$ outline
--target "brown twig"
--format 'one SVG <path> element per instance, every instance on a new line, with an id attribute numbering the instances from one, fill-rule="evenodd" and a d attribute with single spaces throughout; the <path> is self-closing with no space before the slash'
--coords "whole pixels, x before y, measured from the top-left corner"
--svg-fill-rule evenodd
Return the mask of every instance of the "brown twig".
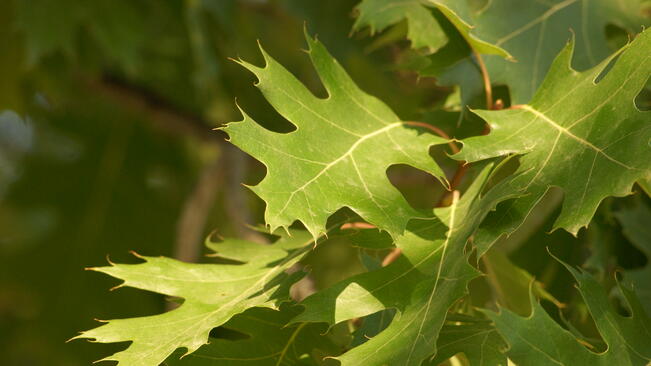
<path id="1" fill-rule="evenodd" d="M 473 49 L 473 54 L 481 73 L 483 82 L 486 99 L 486 108 L 489 110 L 499 110 L 503 108 L 503 102 L 500 98 L 495 104 L 493 101 L 493 96 L 491 83 L 488 71 L 480 53 Z M 459 166 L 450 182 L 450 192 L 453 192 L 459 186 L 469 167 L 468 162 L 460 162 Z M 446 193 L 440 200 L 437 206 L 445 205 L 451 196 L 451 193 Z M 488 134 L 490 127 L 487 124 L 481 134 Z M 455 153 L 459 151 L 458 147 Z"/>
<path id="2" fill-rule="evenodd" d="M 174 250 L 174 257 L 185 262 L 196 262 L 199 258 L 203 232 L 209 213 L 212 208 L 220 187 L 223 183 L 224 157 L 221 156 L 208 163 L 204 167 L 193 191 L 186 200 L 177 223 L 177 232 Z"/>
<path id="3" fill-rule="evenodd" d="M 178 258 L 190 261 L 196 261 L 201 241 L 201 236 L 211 208 L 220 189 L 226 191 L 226 211 L 239 236 L 254 241 L 263 241 L 262 237 L 246 227 L 251 217 L 243 190 L 240 184 L 245 172 L 244 154 L 225 142 L 225 132 L 211 130 L 210 123 L 200 116 L 180 109 L 151 91 L 147 89 L 116 77 L 106 75 L 100 78 L 89 78 L 79 74 L 78 78 L 89 91 L 133 112 L 145 115 L 144 121 L 148 122 L 155 129 L 172 136 L 193 138 L 211 148 L 218 147 L 220 158 L 210 162 L 204 167 L 193 191 L 187 198 L 177 224 L 177 238 L 175 252 Z M 223 178 L 219 173 L 220 170 L 225 173 Z"/>
<path id="4" fill-rule="evenodd" d="M 344 230 L 349 229 L 376 229 L 376 226 L 368 223 L 362 222 L 351 222 L 341 225 L 340 229 Z M 382 262 L 382 266 L 385 267 L 394 262 L 401 255 L 402 251 L 400 248 L 394 248 L 385 256 Z"/>
<path id="5" fill-rule="evenodd" d="M 376 226 L 365 222 L 349 222 L 351 223 L 346 223 L 341 226 L 340 228 L 341 230 L 352 229 L 372 229 L 377 228 Z"/>
<path id="6" fill-rule="evenodd" d="M 185 111 L 180 110 L 170 103 L 149 90 L 140 86 L 131 84 L 118 78 L 110 76 L 104 76 L 100 78 L 91 78 L 81 76 L 77 77 L 85 86 L 91 92 L 109 100 L 129 110 L 146 115 L 146 120 L 156 129 L 174 136 L 186 136 L 196 138 L 202 141 L 225 145 L 224 140 L 225 134 L 220 131 L 211 131 L 208 124 L 201 117 Z"/>
<path id="7" fill-rule="evenodd" d="M 486 99 L 486 108 L 489 110 L 493 110 L 493 103 L 492 88 L 490 78 L 486 67 L 482 57 L 480 53 L 473 49 L 473 54 L 481 73 L 483 82 Z"/>
<path id="8" fill-rule="evenodd" d="M 403 251 L 399 248 L 394 248 L 390 253 L 386 255 L 382 262 L 382 267 L 385 267 L 392 263 L 399 258 L 402 252 Z"/>
<path id="9" fill-rule="evenodd" d="M 404 121 L 403 123 L 407 125 L 422 127 L 428 129 L 436 134 L 441 137 L 447 140 L 451 140 L 450 136 L 446 132 L 439 128 L 435 126 L 431 125 L 427 123 L 415 121 Z M 453 141 L 449 141 L 448 144 L 454 155 L 460 151 Z"/>

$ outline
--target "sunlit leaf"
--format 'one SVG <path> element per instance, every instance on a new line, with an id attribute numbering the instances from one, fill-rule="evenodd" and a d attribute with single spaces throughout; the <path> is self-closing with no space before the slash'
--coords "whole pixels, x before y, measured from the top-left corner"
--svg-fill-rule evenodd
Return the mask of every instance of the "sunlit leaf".
<path id="1" fill-rule="evenodd" d="M 444 139 L 426 132 L 401 120 L 384 103 L 360 90 L 341 67 L 328 53 L 323 45 L 308 36 L 309 55 L 328 93 L 328 98 L 318 98 L 290 73 L 263 51 L 266 64 L 263 68 L 239 61 L 259 79 L 257 86 L 278 112 L 296 126 L 297 130 L 284 134 L 268 131 L 244 113 L 244 121 L 228 124 L 224 129 L 234 144 L 265 164 L 268 173 L 262 182 L 250 188 L 267 203 L 265 219 L 272 231 L 279 227 L 287 227 L 297 220 L 301 221 L 314 236 L 321 233 L 328 217 L 342 207 L 349 207 L 365 219 L 395 236 L 402 234 L 409 219 L 427 215 L 412 208 L 396 188 L 392 186 L 386 175 L 386 169 L 392 164 L 407 164 L 428 172 L 445 182 L 445 176 L 429 154 L 429 146 L 445 143 Z"/>
<path id="2" fill-rule="evenodd" d="M 183 303 L 177 308 L 162 314 L 136 318 L 111 320 L 99 327 L 82 333 L 74 338 L 85 338 L 104 343 L 131 341 L 127 349 L 102 360 L 118 361 L 119 365 L 158 365 L 178 348 L 186 348 L 186 353 L 191 353 L 208 342 L 208 335 L 212 329 L 225 323 L 233 316 L 253 307 L 267 307 L 274 308 L 281 302 L 289 298 L 289 287 L 302 276 L 299 272 L 291 275 L 284 271 L 300 259 L 314 243 L 308 232 L 293 232 L 292 238 L 282 238 L 272 245 L 259 244 L 245 241 L 233 240 L 208 244 L 220 258 L 241 262 L 241 264 L 193 264 L 162 257 L 140 257 L 146 262 L 138 264 L 116 264 L 92 269 L 123 280 L 123 285 L 183 299 Z"/>
<path id="3" fill-rule="evenodd" d="M 493 111 L 474 111 L 490 124 L 492 130 L 488 135 L 463 139 L 464 149 L 455 157 L 460 160 L 473 161 L 509 154 L 525 154 L 520 158 L 519 177 L 504 183 L 514 190 L 526 190 L 528 194 L 502 206 L 496 214 L 490 216 L 475 239 L 483 252 L 485 243 L 491 243 L 503 233 L 510 233 L 518 227 L 551 186 L 562 187 L 564 194 L 563 206 L 553 228 L 563 228 L 574 234 L 589 223 L 600 202 L 608 196 L 624 196 L 630 194 L 632 185 L 641 178 L 648 177 L 651 171 L 651 147 L 648 143 L 651 135 L 648 112 L 640 112 L 632 101 L 651 73 L 651 32 L 646 31 L 614 56 L 592 69 L 582 72 L 575 71 L 570 66 L 574 43 L 570 43 L 557 57 L 546 79 L 530 103 L 509 110 Z M 595 84 L 595 80 L 605 72 L 605 76 Z M 611 60 L 615 65 L 606 70 Z"/>

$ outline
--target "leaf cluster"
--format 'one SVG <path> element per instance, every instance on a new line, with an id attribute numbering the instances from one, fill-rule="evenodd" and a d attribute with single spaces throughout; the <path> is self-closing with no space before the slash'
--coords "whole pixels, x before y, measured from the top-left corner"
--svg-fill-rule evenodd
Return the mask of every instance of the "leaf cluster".
<path id="1" fill-rule="evenodd" d="M 382 32 L 373 47 L 395 47 L 402 60 L 419 61 L 400 65 L 423 78 L 435 77 L 437 84 L 454 86 L 444 102 L 422 115 L 422 121 L 402 119 L 387 103 L 363 91 L 320 41 L 306 33 L 307 53 L 326 94 L 318 96 L 261 47 L 263 65 L 236 60 L 256 77 L 256 86 L 274 110 L 294 127 L 290 132 L 271 131 L 241 108 L 242 120 L 220 127 L 230 142 L 266 166 L 266 175 L 258 184 L 247 187 L 265 202 L 265 229 L 277 235 L 270 245 L 235 239 L 207 244 L 219 261 L 211 263 L 186 263 L 168 258 L 140 257 L 144 262 L 93 268 L 123 281 L 122 285 L 163 294 L 180 303 L 164 314 L 109 321 L 76 337 L 107 343 L 131 342 L 124 350 L 102 359 L 124 365 L 323 365 L 436 365 L 440 364 L 505 365 L 510 362 L 520 365 L 647 365 L 651 359 L 650 267 L 626 269 L 616 278 L 617 246 L 625 242 L 649 256 L 649 184 L 651 177 L 651 121 L 648 111 L 640 110 L 639 96 L 651 76 L 651 31 L 640 30 L 647 22 L 642 1 L 529 1 L 363 0 L 357 7 L 356 31 Z M 340 241 L 355 249 L 365 269 L 299 297 L 294 290 L 310 280 L 305 264 L 318 258 L 320 248 Z M 446 191 L 434 206 L 416 208 L 387 176 L 387 169 L 404 164 L 433 176 Z M 615 50 L 605 30 L 612 24 L 631 38 Z M 568 255 L 554 241 L 586 249 L 588 254 Z M 411 42 L 411 48 L 398 41 L 404 36 Z M 447 113 L 455 123 L 441 123 Z M 542 248 L 542 255 L 522 256 Z M 477 120 L 484 130 L 474 131 Z"/>

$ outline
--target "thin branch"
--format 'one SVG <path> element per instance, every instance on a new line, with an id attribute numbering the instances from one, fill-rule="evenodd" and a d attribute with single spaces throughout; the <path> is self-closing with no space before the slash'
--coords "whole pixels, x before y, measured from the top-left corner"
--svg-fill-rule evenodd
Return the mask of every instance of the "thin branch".
<path id="1" fill-rule="evenodd" d="M 341 230 L 354 229 L 372 229 L 377 228 L 376 226 L 365 222 L 351 222 L 343 224 L 340 228 Z"/>
<path id="2" fill-rule="evenodd" d="M 473 49 L 473 54 L 482 76 L 483 83 L 486 100 L 486 107 L 488 110 L 503 109 L 503 103 L 500 98 L 497 103 L 494 104 L 490 77 L 486 66 L 480 53 Z M 450 182 L 450 192 L 456 190 L 462 181 L 469 167 L 469 164 L 465 162 L 460 162 L 459 166 Z M 447 193 L 442 197 L 437 205 L 439 207 L 447 204 L 451 197 L 451 193 Z M 487 134 L 491 130 L 487 124 L 482 133 L 483 135 Z M 455 153 L 459 152 L 458 147 L 455 152 Z"/>
<path id="3" fill-rule="evenodd" d="M 174 136 L 189 136 L 205 142 L 210 142 L 225 145 L 225 134 L 220 131 L 212 131 L 207 123 L 201 117 L 179 109 L 154 93 L 142 87 L 134 85 L 115 77 L 107 76 L 100 78 L 91 78 L 80 76 L 79 78 L 83 84 L 89 91 L 125 108 L 147 116 L 146 120 L 156 129 Z"/>
<path id="4" fill-rule="evenodd" d="M 404 121 L 403 124 L 421 127 L 428 129 L 444 139 L 449 140 L 448 144 L 454 155 L 460 151 L 459 149 L 446 132 L 441 129 L 437 127 L 423 122 L 413 121 Z"/>
<path id="5" fill-rule="evenodd" d="M 204 166 L 193 191 L 187 198 L 177 224 L 177 237 L 175 251 L 178 258 L 188 261 L 196 261 L 201 243 L 201 237 L 210 211 L 220 190 L 226 191 L 223 196 L 227 198 L 226 212 L 239 236 L 254 241 L 264 241 L 262 237 L 246 227 L 250 222 L 252 216 L 246 203 L 245 193 L 240 184 L 246 173 L 244 154 L 225 142 L 225 133 L 212 130 L 208 121 L 194 114 L 182 110 L 147 89 L 110 76 L 94 79 L 80 76 L 79 78 L 88 90 L 128 110 L 145 115 L 144 119 L 155 129 L 175 137 L 188 137 L 198 140 L 210 148 L 218 147 L 220 157 Z"/>
<path id="6" fill-rule="evenodd" d="M 480 53 L 473 49 L 473 54 L 481 73 L 483 82 L 486 100 L 486 108 L 489 110 L 493 110 L 493 101 L 492 88 L 490 78 L 486 67 L 482 57 Z"/>
<path id="7" fill-rule="evenodd" d="M 177 223 L 177 233 L 174 251 L 174 257 L 185 262 L 196 262 L 199 258 L 202 239 L 209 214 L 214 204 L 219 188 L 223 185 L 224 157 L 222 155 L 204 166 L 194 189 L 187 198 L 185 202 L 180 216 Z"/>
<path id="8" fill-rule="evenodd" d="M 382 262 L 382 267 L 385 267 L 392 263 L 399 258 L 403 251 L 399 248 L 394 248 L 390 253 L 386 255 Z"/>

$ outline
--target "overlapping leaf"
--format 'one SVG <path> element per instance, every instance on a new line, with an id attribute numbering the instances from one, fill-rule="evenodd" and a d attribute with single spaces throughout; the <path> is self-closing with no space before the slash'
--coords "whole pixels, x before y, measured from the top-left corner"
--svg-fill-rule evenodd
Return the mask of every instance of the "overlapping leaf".
<path id="1" fill-rule="evenodd" d="M 499 202 L 510 197 L 501 191 L 491 191 L 480 199 L 479 194 L 490 171 L 490 167 L 484 170 L 461 200 L 455 200 L 452 206 L 435 210 L 438 222 L 420 224 L 397 240 L 397 245 L 404 250 L 404 257 L 390 265 L 379 270 L 358 275 L 309 297 L 303 303 L 307 311 L 297 317 L 295 321 L 324 321 L 332 323 L 371 314 L 385 308 L 394 307 L 400 311 L 387 328 L 366 342 L 337 358 L 344 365 L 418 365 L 427 357 L 436 352 L 437 337 L 450 306 L 465 294 L 468 281 L 480 273 L 468 264 L 468 254 L 465 250 L 466 242 L 486 214 Z M 447 232 L 443 237 L 439 236 L 442 232 Z"/>
<path id="2" fill-rule="evenodd" d="M 507 361 L 503 351 L 507 346 L 493 325 L 482 322 L 463 323 L 457 322 L 452 324 L 447 324 L 442 327 L 437 344 L 437 353 L 435 357 L 430 359 L 423 363 L 423 365 L 436 366 L 453 356 L 460 353 L 464 354 L 472 366 L 507 366 Z"/>
<path id="3" fill-rule="evenodd" d="M 581 69 L 593 66 L 612 53 L 606 38 L 606 25 L 614 24 L 634 34 L 651 22 L 644 8 L 649 6 L 642 0 L 613 1 L 609 0 L 554 0 L 548 1 L 518 0 L 496 0 L 488 2 L 484 8 L 471 12 L 465 1 L 400 1 L 364 0 L 359 4 L 360 16 L 356 24 L 357 28 L 365 25 L 379 29 L 406 19 L 410 25 L 409 36 L 416 48 L 427 46 L 433 49 L 440 49 L 446 39 L 427 6 L 436 7 L 452 22 L 473 49 L 480 53 L 486 54 L 485 63 L 492 82 L 496 84 L 506 84 L 510 89 L 513 103 L 525 103 L 531 98 L 546 74 L 556 53 L 561 50 L 572 31 L 577 41 L 577 49 L 574 66 Z M 443 84 L 458 84 L 468 87 L 481 85 L 481 75 L 470 59 L 458 64 L 441 76 Z M 439 76 L 439 68 L 425 68 L 419 71 L 424 75 Z M 422 35 L 411 29 L 411 25 L 433 30 Z M 438 63 L 441 55 L 432 56 L 432 62 Z M 510 59 L 502 56 L 511 55 Z M 481 38 L 481 44 L 476 43 Z"/>
<path id="4" fill-rule="evenodd" d="M 284 271 L 298 261 L 314 241 L 307 232 L 294 232 L 292 238 L 282 238 L 271 246 L 246 241 L 232 240 L 208 245 L 222 258 L 243 262 L 243 264 L 193 264 L 162 257 L 141 257 L 146 262 L 138 264 L 114 264 L 93 269 L 123 280 L 122 286 L 128 286 L 184 299 L 178 308 L 162 314 L 136 318 L 111 320 L 97 328 L 85 332 L 74 338 L 85 338 L 104 343 L 131 341 L 130 347 L 102 360 L 118 361 L 119 365 L 158 365 L 178 348 L 186 348 L 188 353 L 192 353 L 207 342 L 210 330 L 225 323 L 232 317 L 252 307 L 274 307 L 281 301 L 288 299 L 290 286 L 300 277 L 299 273 L 289 275 Z"/>
<path id="5" fill-rule="evenodd" d="M 354 26 L 357 30 L 368 26 L 372 32 L 380 31 L 403 20 L 408 20 L 408 37 L 411 41 L 414 48 L 427 48 L 431 52 L 438 50 L 448 42 L 448 38 L 438 22 L 432 14 L 430 8 L 437 8 L 453 24 L 472 47 L 482 53 L 499 55 L 505 57 L 509 54 L 502 49 L 478 38 L 471 31 L 470 9 L 466 1 L 450 0 L 363 0 L 357 7 L 359 15 Z"/>
<path id="6" fill-rule="evenodd" d="M 561 327 L 549 316 L 538 302 L 532 300 L 533 312 L 527 319 L 504 309 L 498 314 L 486 311 L 490 318 L 494 321 L 497 328 L 509 345 L 508 355 L 515 363 L 525 365 L 559 365 L 563 366 L 578 365 L 647 365 L 651 359 L 651 349 L 648 344 L 651 337 L 651 321 L 635 296 L 626 286 L 620 286 L 632 313 L 631 317 L 620 316 L 612 307 L 605 291 L 593 277 L 586 273 L 565 265 L 572 274 L 578 283 L 578 288 L 602 337 L 608 346 L 607 350 L 598 354 L 591 351 L 578 341 L 573 334 Z"/>
<path id="7" fill-rule="evenodd" d="M 489 6 L 477 15 L 474 23 L 476 27 L 473 31 L 485 40 L 505 49 L 512 55 L 516 62 L 509 61 L 499 57 L 488 56 L 485 61 L 492 82 L 509 86 L 512 103 L 524 103 L 530 100 L 543 80 L 554 59 L 554 55 L 561 50 L 572 32 L 576 40 L 576 50 L 573 62 L 574 68 L 583 69 L 596 65 L 612 52 L 607 43 L 605 28 L 609 24 L 615 24 L 633 33 L 640 31 L 642 26 L 650 21 L 643 18 L 643 1 L 639 0 L 614 1 L 610 0 L 564 0 L 542 1 L 498 0 L 490 2 Z"/>
<path id="8" fill-rule="evenodd" d="M 489 135 L 463 139 L 464 149 L 455 157 L 461 160 L 474 161 L 509 154 L 525 154 L 521 158 L 518 177 L 505 183 L 517 191 L 525 189 L 528 194 L 509 203 L 488 218 L 476 238 L 481 251 L 503 233 L 509 233 L 519 226 L 534 206 L 552 185 L 564 190 L 564 204 L 553 228 L 562 227 L 572 233 L 587 225 L 600 202 L 606 197 L 627 195 L 636 181 L 651 174 L 651 146 L 647 143 L 651 137 L 651 125 L 648 112 L 639 112 L 633 101 L 651 73 L 651 32 L 645 31 L 617 54 L 586 72 L 577 72 L 570 67 L 574 43 L 570 43 L 557 57 L 546 79 L 530 104 L 523 105 L 516 109 L 497 111 L 475 111 L 492 126 Z M 607 71 L 611 61 L 615 64 Z"/>
<path id="9" fill-rule="evenodd" d="M 239 332 L 249 338 L 236 340 L 211 338 L 209 343 L 186 357 L 180 359 L 173 357 L 166 361 L 165 365 L 190 365 L 194 366 L 235 365 L 275 366 L 282 365 L 324 365 L 326 356 L 335 355 L 341 352 L 341 348 L 324 334 L 325 326 L 316 324 L 301 324 L 287 327 L 287 323 L 296 313 L 295 309 L 283 308 L 279 311 L 262 308 L 253 308 L 232 318 L 223 328 Z M 330 364 L 336 363 L 330 359 Z"/>
<path id="10" fill-rule="evenodd" d="M 267 65 L 262 68 L 244 62 L 240 63 L 255 74 L 259 81 L 257 85 L 278 112 L 297 127 L 296 131 L 285 134 L 272 132 L 262 127 L 243 112 L 244 121 L 229 124 L 224 128 L 234 144 L 266 165 L 268 173 L 261 183 L 250 188 L 266 202 L 265 220 L 272 230 L 292 224 L 296 220 L 300 220 L 314 236 L 323 231 L 325 222 L 330 215 L 342 207 L 349 207 L 368 221 L 396 236 L 401 234 L 410 218 L 424 215 L 411 207 L 396 188 L 392 186 L 386 175 L 386 169 L 392 164 L 407 164 L 428 172 L 445 182 L 444 174 L 429 155 L 429 146 L 445 143 L 444 139 L 421 131 L 401 121 L 384 103 L 360 90 L 321 44 L 308 36 L 309 54 L 328 94 L 326 99 L 317 98 L 290 73 L 262 50 Z"/>

